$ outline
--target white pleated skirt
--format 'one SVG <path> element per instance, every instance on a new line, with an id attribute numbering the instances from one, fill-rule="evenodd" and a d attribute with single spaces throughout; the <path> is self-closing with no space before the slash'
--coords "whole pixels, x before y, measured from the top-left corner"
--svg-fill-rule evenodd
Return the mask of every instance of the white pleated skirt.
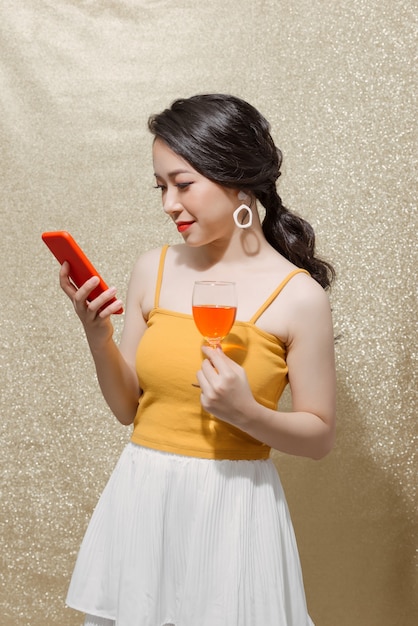
<path id="1" fill-rule="evenodd" d="M 274 463 L 270 460 L 249 461 L 207 460 L 155 451 L 129 443 L 124 450 L 94 512 L 81 546 L 67 596 L 67 605 L 88 614 L 113 620 L 119 626 L 313 626 L 307 611 L 298 552 L 286 501 Z"/>

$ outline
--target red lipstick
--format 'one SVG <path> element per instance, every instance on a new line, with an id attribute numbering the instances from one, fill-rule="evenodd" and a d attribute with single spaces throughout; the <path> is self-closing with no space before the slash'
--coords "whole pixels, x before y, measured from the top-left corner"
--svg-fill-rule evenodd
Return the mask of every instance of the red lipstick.
<path id="1" fill-rule="evenodd" d="M 187 230 L 194 222 L 192 221 L 188 222 L 180 222 L 176 223 L 177 229 L 180 233 L 181 233 Z"/>

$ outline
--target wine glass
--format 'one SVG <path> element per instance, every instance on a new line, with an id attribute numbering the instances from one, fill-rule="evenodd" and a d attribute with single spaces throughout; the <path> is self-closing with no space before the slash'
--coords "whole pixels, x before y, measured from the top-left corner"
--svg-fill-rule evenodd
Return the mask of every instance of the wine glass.
<path id="1" fill-rule="evenodd" d="M 231 329 L 235 320 L 237 307 L 235 287 L 235 283 L 231 282 L 209 281 L 198 281 L 194 283 L 192 305 L 193 317 L 197 328 L 211 347 L 215 348 L 221 345 L 221 341 L 227 336 Z"/>

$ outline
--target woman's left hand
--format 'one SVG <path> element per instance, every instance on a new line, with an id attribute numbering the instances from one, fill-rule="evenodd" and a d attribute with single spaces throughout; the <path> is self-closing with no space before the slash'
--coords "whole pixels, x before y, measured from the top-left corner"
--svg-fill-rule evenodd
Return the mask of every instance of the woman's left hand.
<path id="1" fill-rule="evenodd" d="M 214 348 L 203 346 L 202 350 L 207 358 L 202 363 L 201 369 L 197 373 L 197 377 L 201 390 L 201 402 L 203 409 L 221 419 L 243 430 L 252 413 L 253 407 L 256 402 L 250 388 L 244 369 L 224 354 L 221 348 Z"/>

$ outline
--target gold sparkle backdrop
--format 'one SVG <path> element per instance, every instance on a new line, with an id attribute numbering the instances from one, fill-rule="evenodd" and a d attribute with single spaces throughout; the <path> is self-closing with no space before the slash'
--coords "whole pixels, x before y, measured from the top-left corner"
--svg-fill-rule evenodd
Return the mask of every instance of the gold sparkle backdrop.
<path id="1" fill-rule="evenodd" d="M 40 240 L 42 230 L 67 229 L 76 237 L 106 278 L 124 297 L 130 269 L 139 252 L 179 238 L 163 215 L 153 185 L 147 118 L 177 97 L 212 91 L 230 92 L 250 100 L 266 115 L 285 157 L 280 189 L 286 203 L 309 219 L 317 230 L 319 252 L 334 262 L 339 277 L 331 295 L 336 328 L 339 395 L 337 448 L 320 463 L 275 455 L 285 486 L 299 543 L 310 612 L 317 626 L 408 626 L 416 623 L 418 611 L 415 562 L 416 496 L 416 290 L 416 92 L 416 17 L 413 0 L 210 0 L 42 0 L 3 1 L 0 7 L 0 162 L 1 272 L 0 363 L 1 409 L 0 610 L 2 626 L 79 626 L 82 616 L 64 607 L 65 593 L 78 548 L 92 510 L 130 432 L 117 424 L 101 399 L 82 329 L 58 285 L 58 265 Z"/>

